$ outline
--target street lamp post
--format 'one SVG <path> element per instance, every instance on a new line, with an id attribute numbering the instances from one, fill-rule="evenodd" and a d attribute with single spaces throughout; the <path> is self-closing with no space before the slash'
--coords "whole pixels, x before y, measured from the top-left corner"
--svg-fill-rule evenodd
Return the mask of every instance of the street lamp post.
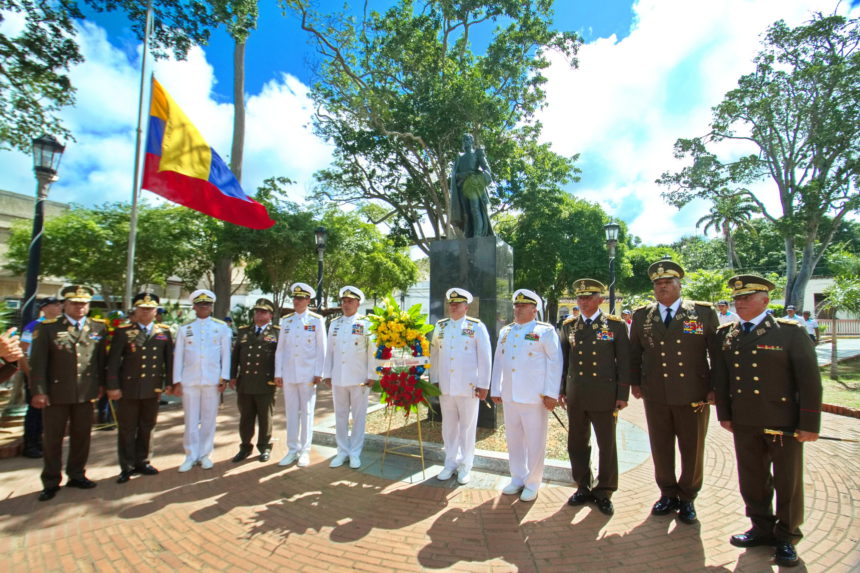
<path id="1" fill-rule="evenodd" d="M 323 292 L 323 264 L 327 233 L 325 227 L 318 227 L 315 231 L 315 238 L 318 257 L 318 273 L 316 290 L 317 296 L 316 306 L 318 310 L 322 308 Z"/>
<path id="2" fill-rule="evenodd" d="M 609 294 L 609 313 L 615 315 L 615 285 L 616 279 L 615 262 L 616 250 L 618 235 L 620 229 L 620 225 L 610 220 L 610 222 L 604 226 L 606 241 L 609 253 L 609 271 L 610 275 Z"/>
<path id="3" fill-rule="evenodd" d="M 40 266 L 42 235 L 44 220 L 44 202 L 47 198 L 50 185 L 58 179 L 57 170 L 65 148 L 56 138 L 50 135 L 44 135 L 33 140 L 32 147 L 34 170 L 37 180 L 37 186 L 32 236 L 29 248 L 24 300 L 22 311 L 22 328 L 37 318 L 35 300 L 37 289 Z"/>

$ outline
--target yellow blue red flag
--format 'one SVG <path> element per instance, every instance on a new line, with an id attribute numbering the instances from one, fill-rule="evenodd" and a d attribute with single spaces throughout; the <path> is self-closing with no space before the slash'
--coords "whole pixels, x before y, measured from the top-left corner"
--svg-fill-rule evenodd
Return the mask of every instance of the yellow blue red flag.
<path id="1" fill-rule="evenodd" d="M 198 130 L 162 86 L 153 77 L 151 104 L 142 187 L 171 201 L 196 210 L 218 219 L 253 229 L 265 229 L 274 225 L 264 206 L 245 195 L 238 181 L 220 156 L 206 142 Z"/>

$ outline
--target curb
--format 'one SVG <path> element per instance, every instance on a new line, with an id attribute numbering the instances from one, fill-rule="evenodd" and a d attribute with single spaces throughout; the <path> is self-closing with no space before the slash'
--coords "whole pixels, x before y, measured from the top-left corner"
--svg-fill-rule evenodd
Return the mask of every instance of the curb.
<path id="1" fill-rule="evenodd" d="M 822 412 L 824 412 L 843 416 L 856 418 L 860 418 L 860 410 L 848 407 L 823 403 L 822 404 Z"/>

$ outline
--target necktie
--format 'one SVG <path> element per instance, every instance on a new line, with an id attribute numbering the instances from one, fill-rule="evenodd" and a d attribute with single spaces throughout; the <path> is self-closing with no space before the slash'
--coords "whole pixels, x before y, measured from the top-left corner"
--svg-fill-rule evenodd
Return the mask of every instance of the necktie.
<path id="1" fill-rule="evenodd" d="M 672 320 L 672 309 L 669 307 L 667 307 L 666 312 L 666 316 L 664 320 L 664 324 L 667 328 L 668 327 Z"/>
<path id="2" fill-rule="evenodd" d="M 586 319 L 586 325 L 591 325 L 592 323 L 592 319 L 588 318 L 590 319 Z"/>
<path id="3" fill-rule="evenodd" d="M 256 335 L 259 336 L 261 332 L 261 327 L 257 326 L 256 329 Z"/>
<path id="4" fill-rule="evenodd" d="M 747 334 L 751 332 L 753 328 L 754 324 L 751 322 L 744 322 L 743 325 L 743 330 L 744 334 Z"/>
<path id="5" fill-rule="evenodd" d="M 81 328 L 81 324 L 80 322 L 76 322 L 75 324 L 75 328 L 76 332 L 80 332 Z"/>

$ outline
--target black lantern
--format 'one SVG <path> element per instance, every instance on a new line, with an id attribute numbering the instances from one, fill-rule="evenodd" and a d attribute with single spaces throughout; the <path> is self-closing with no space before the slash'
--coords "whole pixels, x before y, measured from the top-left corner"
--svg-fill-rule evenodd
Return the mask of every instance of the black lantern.
<path id="1" fill-rule="evenodd" d="M 325 227 L 320 226 L 315 231 L 315 239 L 318 256 L 318 272 L 316 292 L 317 296 L 316 305 L 318 309 L 322 309 L 323 291 L 323 262 L 326 245 L 327 232 Z"/>
<path id="2" fill-rule="evenodd" d="M 609 292 L 609 310 L 610 314 L 615 314 L 615 283 L 616 279 L 615 266 L 615 259 L 617 242 L 620 229 L 620 225 L 611 220 L 608 224 L 604 225 L 605 234 L 607 246 L 609 253 L 609 271 L 610 275 Z"/>
<path id="3" fill-rule="evenodd" d="M 53 135 L 43 135 L 32 141 L 32 148 L 34 169 L 37 174 L 42 173 L 48 174 L 53 176 L 57 174 L 58 169 L 65 147 Z"/>

